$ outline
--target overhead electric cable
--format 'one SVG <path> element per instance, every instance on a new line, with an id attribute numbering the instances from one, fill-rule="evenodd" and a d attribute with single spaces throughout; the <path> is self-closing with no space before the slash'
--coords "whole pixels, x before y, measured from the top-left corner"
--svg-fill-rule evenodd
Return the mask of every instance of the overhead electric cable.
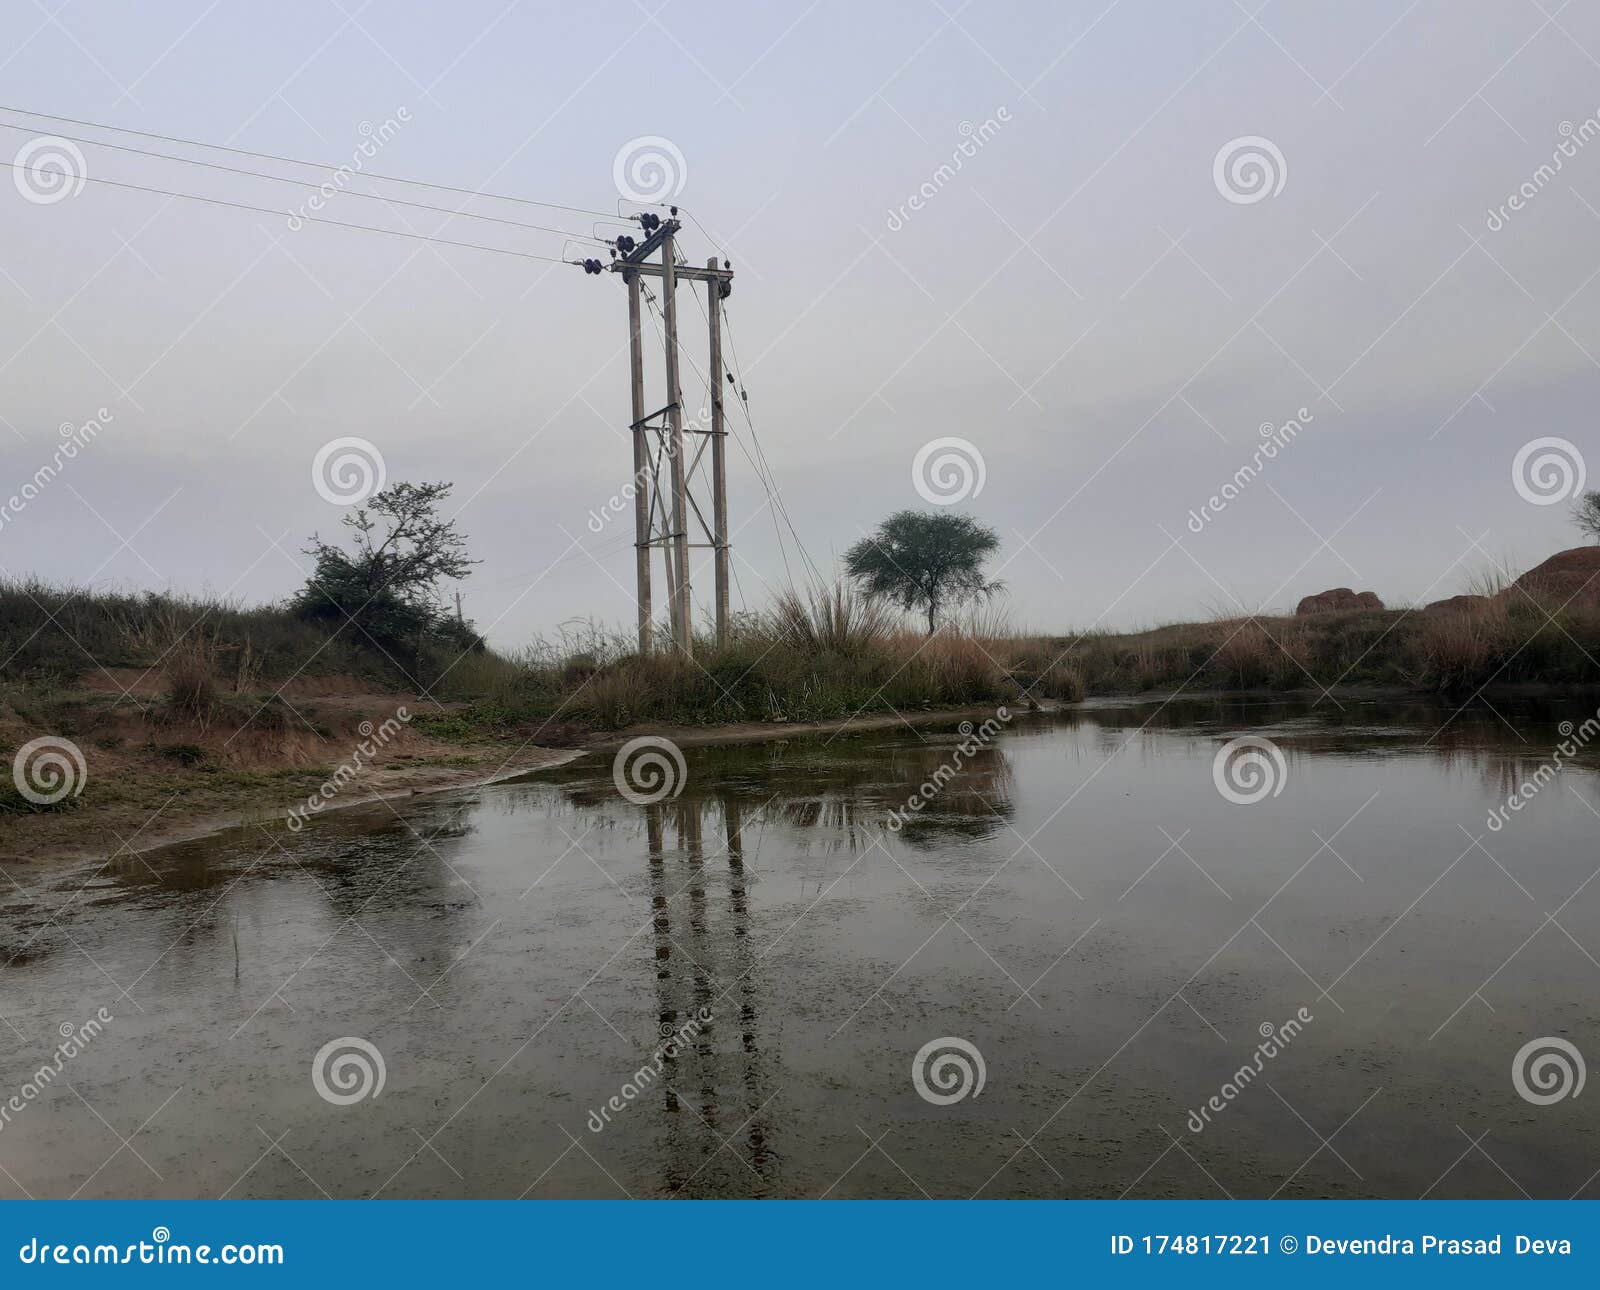
<path id="1" fill-rule="evenodd" d="M 294 158 L 282 155 L 250 150 L 108 124 L 58 116 L 27 109 L 0 105 L 0 111 L 8 112 L 97 129 L 101 129 L 169 142 L 230 152 L 259 159 L 328 170 L 339 170 L 339 165 Z M 364 171 L 367 177 L 378 181 L 402 183 L 472 196 L 479 196 L 587 215 L 615 218 L 615 213 L 466 188 Z"/>
<path id="2" fill-rule="evenodd" d="M 461 241 L 434 237 L 419 233 L 357 224 L 311 216 L 294 216 L 306 222 L 406 238 L 546 262 L 581 266 L 581 262 L 561 258 Z M 115 187 L 275 216 L 283 216 L 292 212 L 120 181 L 94 176 L 74 176 L 71 180 L 105 184 Z M 56 181 L 63 179 L 61 171 L 14 162 L 0 162 L 10 168 L 44 174 Z"/>
<path id="3" fill-rule="evenodd" d="M 425 203 L 415 202 L 362 191 L 338 189 L 334 195 L 370 200 L 463 218 L 481 220 L 531 230 L 553 233 L 574 239 L 592 241 L 602 245 L 611 245 L 610 240 L 555 226 L 548 226 Z M 68 135 L 55 135 L 60 139 L 188 165 L 197 166 L 226 173 L 319 190 L 329 186 L 324 182 L 275 175 L 103 141 Z M 29 127 L 0 121 L 0 128 L 27 132 Z"/>

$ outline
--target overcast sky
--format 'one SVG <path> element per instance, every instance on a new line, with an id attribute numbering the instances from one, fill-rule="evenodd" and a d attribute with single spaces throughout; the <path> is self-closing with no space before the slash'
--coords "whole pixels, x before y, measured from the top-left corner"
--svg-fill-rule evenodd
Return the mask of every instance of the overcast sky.
<path id="1" fill-rule="evenodd" d="M 1288 609 L 1305 593 L 1347 584 L 1399 605 L 1457 593 L 1493 557 L 1519 569 L 1577 541 L 1558 496 L 1574 483 L 1519 449 L 1545 437 L 1559 463 L 1600 452 L 1593 430 L 1600 330 L 1600 10 L 1551 0 L 1276 0 L 820 3 L 414 3 L 7 0 L 0 158 L 39 168 L 0 175 L 0 494 L 13 494 L 58 452 L 59 428 L 110 412 L 106 426 L 0 526 L 0 566 L 69 583 L 282 597 L 302 582 L 300 546 L 343 513 L 312 485 L 317 451 L 341 436 L 375 444 L 389 480 L 451 479 L 478 568 L 463 589 L 468 612 L 504 647 L 574 619 L 632 623 L 631 515 L 590 526 L 630 479 L 625 293 L 619 281 L 558 264 L 286 220 L 311 190 L 73 142 L 96 139 L 309 180 L 323 172 L 24 116 L 19 109 L 594 210 L 618 210 L 618 153 L 667 155 L 692 262 L 725 253 L 738 275 L 727 311 L 757 433 L 801 541 L 823 568 L 891 510 L 930 507 L 912 477 L 919 448 L 954 436 L 982 461 L 982 489 L 958 504 L 998 529 L 1013 621 L 1042 629 L 1148 625 L 1236 605 Z M 774 521 L 739 418 L 729 480 L 739 592 L 754 609 L 787 577 Z M 555 234 L 339 196 L 324 217 L 558 257 L 584 253 Z M 591 217 L 362 179 L 348 188 L 590 233 Z M 91 181 L 54 186 L 43 136 L 70 136 Z M 704 367 L 704 317 L 684 289 L 680 306 L 687 360 Z M 196 193 L 280 214 L 175 200 L 93 180 Z M 1260 426 L 1302 420 L 1266 458 Z M 1221 509 L 1206 503 L 1249 462 L 1252 473 Z"/>

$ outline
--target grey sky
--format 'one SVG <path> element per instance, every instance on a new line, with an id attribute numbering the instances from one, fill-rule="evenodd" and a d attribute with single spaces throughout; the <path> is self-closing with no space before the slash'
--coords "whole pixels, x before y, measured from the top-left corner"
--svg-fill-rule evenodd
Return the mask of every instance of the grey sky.
<path id="1" fill-rule="evenodd" d="M 912 458 L 929 439 L 960 435 L 982 453 L 987 482 L 966 508 L 1000 529 L 1013 620 L 1040 629 L 1144 625 L 1228 606 L 1281 607 L 1332 584 L 1374 589 L 1390 603 L 1454 594 L 1493 555 L 1522 567 L 1576 541 L 1562 505 L 1534 506 L 1513 486 L 1512 460 L 1528 440 L 1560 436 L 1600 465 L 1592 410 L 1600 362 L 1600 143 L 1581 128 L 1600 111 L 1600 10 L 1535 2 L 1237 3 L 847 3 L 606 5 L 176 2 L 155 6 L 4 0 L 9 39 L 0 103 L 336 164 L 354 156 L 363 122 L 403 121 L 367 169 L 590 208 L 616 209 L 613 157 L 640 135 L 669 138 L 688 165 L 680 201 L 719 241 L 691 225 L 684 250 L 695 261 L 723 248 L 739 274 L 728 312 L 761 440 L 803 541 L 824 564 L 893 508 L 925 505 L 912 486 Z M 632 620 L 627 518 L 595 535 L 586 520 L 628 481 L 625 297 L 618 281 L 550 264 L 315 226 L 95 184 L 49 205 L 27 201 L 0 176 L 0 495 L 14 492 L 56 451 L 58 425 L 112 411 L 106 430 L 0 530 L 0 566 L 64 581 L 280 597 L 300 583 L 298 547 L 341 514 L 311 487 L 311 460 L 330 438 L 359 435 L 380 446 L 390 479 L 452 478 L 480 567 L 464 589 L 469 612 L 505 647 L 573 618 Z M 88 175 L 290 211 L 308 191 L 85 145 Z M 785 577 L 772 518 L 740 447 L 730 480 L 739 585 L 751 608 Z M 562 238 L 339 197 L 329 217 L 560 256 Z M 1283 158 L 1282 190 L 1253 202 L 1226 201 L 1212 174 L 1219 149 L 1247 135 L 1268 138 Z M 72 127 L 4 111 L 0 160 L 41 134 L 74 134 L 307 178 L 314 172 Z M 1257 451 L 1259 429 L 1304 409 L 1307 427 L 1196 534 L 1187 521 Z M 587 218 L 480 200 L 467 209 L 588 231 Z M 363 189 L 443 205 L 450 195 L 372 182 Z M 684 337 L 701 363 L 701 313 L 683 297 Z M 935 175 L 987 120 L 956 174 Z M 1488 218 L 1527 182 L 1523 209 Z M 928 183 L 923 209 L 889 218 Z M 1567 141 L 1559 172 L 1537 173 Z"/>

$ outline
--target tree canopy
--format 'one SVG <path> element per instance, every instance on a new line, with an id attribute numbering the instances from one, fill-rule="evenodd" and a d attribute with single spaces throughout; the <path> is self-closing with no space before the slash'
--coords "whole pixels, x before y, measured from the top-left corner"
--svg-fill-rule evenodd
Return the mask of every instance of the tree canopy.
<path id="1" fill-rule="evenodd" d="M 383 649 L 416 644 L 426 635 L 457 639 L 465 646 L 475 645 L 478 638 L 445 612 L 440 582 L 467 578 L 475 561 L 466 557 L 466 541 L 453 520 L 440 519 L 436 509 L 454 486 L 447 482 L 414 484 L 400 482 L 372 496 L 367 503 L 341 517 L 352 551 L 325 541 L 315 534 L 305 552 L 314 559 L 313 573 L 291 604 L 300 617 L 342 625 L 353 623 Z"/>
<path id="2" fill-rule="evenodd" d="M 1600 491 L 1586 491 L 1572 506 L 1571 517 L 1576 526 L 1590 539 L 1600 541 Z"/>
<path id="3" fill-rule="evenodd" d="M 844 558 L 847 574 L 867 596 L 925 612 L 930 636 L 936 629 L 940 614 L 965 602 L 985 599 L 1003 590 L 1003 583 L 986 579 L 982 566 L 999 546 L 998 534 L 968 515 L 903 510 L 885 518 L 874 534 L 851 545 Z"/>

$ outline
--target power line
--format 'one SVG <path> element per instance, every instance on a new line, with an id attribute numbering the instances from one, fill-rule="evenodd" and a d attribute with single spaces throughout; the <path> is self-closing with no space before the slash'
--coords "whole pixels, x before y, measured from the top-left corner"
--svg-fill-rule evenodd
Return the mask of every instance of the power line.
<path id="1" fill-rule="evenodd" d="M 166 142 L 230 152 L 259 159 L 328 170 L 342 169 L 340 165 L 304 160 L 272 153 L 260 152 L 102 123 L 63 117 L 31 110 L 0 105 L 2 111 L 97 129 L 102 129 Z M 593 216 L 616 218 L 614 213 L 459 187 L 363 171 L 367 177 L 378 181 L 402 183 L 470 196 L 477 196 Z"/>
<path id="2" fill-rule="evenodd" d="M 793 574 L 789 562 L 786 544 L 780 524 L 781 501 L 767 472 L 737 435 L 731 435 L 746 458 L 769 500 L 775 536 L 788 580 L 793 584 Z M 652 323 L 659 338 L 662 334 L 658 307 L 653 295 L 646 291 L 645 298 L 650 311 Z M 689 366 L 709 389 L 709 376 L 702 372 L 692 356 L 686 356 Z M 801 547 L 800 554 L 809 562 L 809 558 Z M 699 305 L 699 293 L 692 293 Z M 700 308 L 704 317 L 704 307 L 701 303 Z M 800 545 L 796 535 L 796 545 Z"/>
<path id="3" fill-rule="evenodd" d="M 461 241 L 434 237 L 420 233 L 356 224 L 319 217 L 295 215 L 304 221 L 360 231 L 365 231 L 551 263 L 581 265 L 578 261 Z M 281 210 L 92 176 L 73 176 L 77 180 L 104 184 L 115 187 L 275 216 L 282 216 L 287 213 Z M 58 181 L 63 177 L 61 171 L 14 162 L 0 162 L 15 170 L 23 170 L 47 175 Z"/>
<path id="4" fill-rule="evenodd" d="M 820 570 L 809 554 L 794 525 L 760 441 L 748 404 L 748 397 L 739 360 L 730 317 L 723 301 L 719 298 L 714 305 L 720 310 L 728 334 L 731 363 L 739 393 L 739 403 L 750 433 L 753 446 L 771 480 L 770 489 L 774 496 L 775 507 L 781 513 L 802 557 L 819 583 L 825 582 Z"/>
<path id="5" fill-rule="evenodd" d="M 788 580 L 793 583 L 793 575 L 788 559 L 787 548 L 779 522 L 779 512 L 772 482 L 750 450 L 737 435 L 732 435 L 764 490 L 768 498 L 775 536 Z M 688 360 L 691 367 L 708 387 L 709 377 L 701 372 L 691 355 Z M 696 293 L 695 298 L 704 317 L 705 311 Z M 710 397 L 721 396 L 720 390 Z"/>
<path id="6" fill-rule="evenodd" d="M 336 194 L 465 218 L 492 222 L 513 227 L 552 233 L 576 239 L 592 241 L 604 245 L 610 244 L 607 239 L 554 226 L 548 226 L 390 197 L 373 193 L 342 189 Z M 52 137 L 83 144 L 220 171 L 226 173 L 321 190 L 326 184 L 314 181 L 274 175 L 130 146 L 68 135 L 57 135 Z M 30 127 L 0 121 L 0 128 L 27 133 Z"/>

